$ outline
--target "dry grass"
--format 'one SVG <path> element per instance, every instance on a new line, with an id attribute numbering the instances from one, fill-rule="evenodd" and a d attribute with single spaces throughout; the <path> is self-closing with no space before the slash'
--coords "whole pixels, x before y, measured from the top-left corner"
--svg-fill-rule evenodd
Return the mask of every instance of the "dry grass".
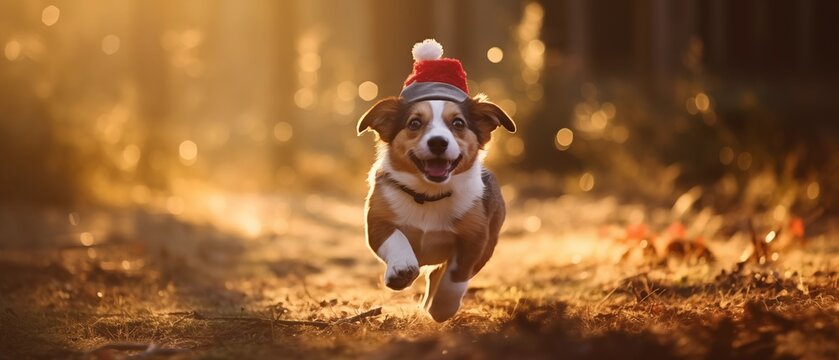
<path id="1" fill-rule="evenodd" d="M 785 248 L 776 262 L 736 266 L 738 257 L 750 244 L 736 234 L 708 242 L 716 262 L 670 260 L 658 262 L 633 255 L 617 262 L 632 244 L 609 236 L 609 225 L 621 224 L 620 214 L 632 211 L 611 201 L 569 200 L 537 204 L 529 201 L 515 206 L 496 256 L 473 283 L 461 312 L 449 322 L 436 324 L 416 308 L 423 281 L 398 294 L 385 289 L 381 283 L 381 267 L 363 245 L 359 208 L 327 198 L 323 207 L 346 209 L 342 215 L 297 211 L 284 234 L 246 237 L 205 224 L 137 210 L 80 211 L 82 222 L 77 227 L 65 224 L 66 213 L 50 210 L 5 212 L 5 227 L 10 233 L 0 254 L 0 358 L 296 358 L 567 358 L 833 358 L 839 351 L 839 280 L 834 270 L 837 253 L 829 234 L 805 246 Z M 77 247 L 78 232 L 94 233 L 97 244 Z M 142 352 L 149 343 L 170 350 Z M 369 313 L 357 318 L 352 316 L 382 306 L 382 314 Z M 12 226 L 12 222 L 38 226 Z"/>

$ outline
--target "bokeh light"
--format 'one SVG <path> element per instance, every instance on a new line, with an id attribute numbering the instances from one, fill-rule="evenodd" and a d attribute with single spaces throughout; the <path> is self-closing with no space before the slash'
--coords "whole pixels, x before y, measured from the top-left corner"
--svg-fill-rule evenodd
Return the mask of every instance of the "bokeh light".
<path id="1" fill-rule="evenodd" d="M 581 175 L 579 181 L 579 187 L 582 191 L 586 192 L 590 191 L 594 188 L 595 184 L 595 179 L 594 177 L 591 173 L 587 172 Z"/>
<path id="2" fill-rule="evenodd" d="M 487 50 L 487 54 L 486 55 L 488 60 L 492 63 L 499 63 L 503 60 L 504 54 L 502 50 L 498 47 L 491 47 L 491 48 Z"/>
<path id="3" fill-rule="evenodd" d="M 751 167 L 753 159 L 751 154 L 747 152 L 741 152 L 737 157 L 737 166 L 742 170 L 747 170 Z"/>
<path id="4" fill-rule="evenodd" d="M 287 142 L 292 138 L 293 134 L 293 128 L 291 124 L 287 122 L 279 122 L 275 124 L 273 131 L 275 139 L 281 142 Z"/>
<path id="5" fill-rule="evenodd" d="M 507 153 L 511 156 L 515 157 L 523 155 L 525 149 L 525 145 L 523 140 L 519 137 L 511 137 L 506 141 L 505 146 Z"/>
<path id="6" fill-rule="evenodd" d="M 345 101 L 349 101 L 353 100 L 356 95 L 357 91 L 357 86 L 351 81 L 347 80 L 340 83 L 337 87 L 337 95 L 340 100 Z"/>
<path id="7" fill-rule="evenodd" d="M 7 42 L 4 48 L 4 54 L 7 60 L 12 61 L 17 60 L 20 55 L 22 50 L 21 45 L 18 41 L 14 40 L 9 40 L 11 41 Z"/>
<path id="8" fill-rule="evenodd" d="M 704 112 L 708 110 L 710 106 L 710 101 L 709 97 L 705 94 L 704 93 L 700 93 L 696 95 L 695 100 L 695 106 L 697 110 Z"/>
<path id="9" fill-rule="evenodd" d="M 555 143 L 556 147 L 560 150 L 566 150 L 570 147 L 572 143 L 574 138 L 573 131 L 567 128 L 561 128 L 556 134 L 555 139 Z"/>
<path id="10" fill-rule="evenodd" d="M 137 145 L 131 144 L 126 146 L 122 153 L 124 162 L 126 163 L 128 167 L 134 167 L 139 162 L 141 155 L 141 150 Z"/>
<path id="11" fill-rule="evenodd" d="M 112 55 L 116 53 L 120 49 L 121 41 L 119 37 L 115 35 L 111 34 L 104 37 L 102 41 L 101 47 L 103 52 L 107 55 Z"/>
<path id="12" fill-rule="evenodd" d="M 532 215 L 527 217 L 526 217 L 523 225 L 524 229 L 528 232 L 535 232 L 539 231 L 542 225 L 542 219 L 537 216 Z"/>
<path id="13" fill-rule="evenodd" d="M 299 108 L 304 109 L 308 109 L 313 105 L 315 100 L 315 94 L 311 89 L 305 88 L 297 91 L 294 96 L 294 102 Z"/>
<path id="14" fill-rule="evenodd" d="M 79 240 L 82 245 L 85 246 L 92 246 L 94 243 L 94 236 L 89 232 L 82 232 L 79 236 Z"/>
<path id="15" fill-rule="evenodd" d="M 47 26 L 52 26 L 58 22 L 60 16 L 60 12 L 59 8 L 53 5 L 49 5 L 43 9 L 42 13 L 41 18 L 42 23 Z"/>
<path id="16" fill-rule="evenodd" d="M 820 191 L 820 186 L 818 182 L 813 181 L 807 185 L 806 192 L 807 197 L 812 200 L 813 200 L 819 197 Z"/>
<path id="17" fill-rule="evenodd" d="M 375 99 L 378 95 L 378 85 L 371 81 L 365 81 L 358 86 L 358 95 L 362 100 L 367 101 L 371 101 Z"/>
<path id="18" fill-rule="evenodd" d="M 198 154 L 198 147 L 196 143 L 190 140 L 186 140 L 181 142 L 179 146 L 179 155 L 182 162 L 186 165 L 190 165 L 194 164 L 197 158 Z"/>

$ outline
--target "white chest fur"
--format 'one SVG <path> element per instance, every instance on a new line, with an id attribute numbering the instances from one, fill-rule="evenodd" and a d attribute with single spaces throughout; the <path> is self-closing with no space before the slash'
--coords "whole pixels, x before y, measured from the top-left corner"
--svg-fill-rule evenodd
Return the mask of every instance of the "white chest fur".
<path id="1" fill-rule="evenodd" d="M 395 180 L 416 191 L 431 195 L 441 194 L 450 191 L 452 195 L 441 200 L 419 204 L 410 196 L 394 186 L 384 185 L 382 192 L 395 215 L 394 223 L 398 225 L 414 227 L 424 232 L 441 231 L 452 231 L 454 220 L 459 218 L 479 202 L 484 190 L 484 185 L 481 178 L 482 166 L 480 161 L 475 161 L 472 167 L 463 173 L 454 175 L 444 184 L 433 184 L 419 178 L 414 174 L 392 170 L 385 157 L 376 163 Z"/>

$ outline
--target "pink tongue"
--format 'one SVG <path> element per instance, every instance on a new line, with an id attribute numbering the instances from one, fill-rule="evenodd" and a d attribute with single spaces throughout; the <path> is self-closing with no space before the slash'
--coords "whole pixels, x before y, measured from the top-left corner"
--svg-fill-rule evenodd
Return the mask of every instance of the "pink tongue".
<path id="1" fill-rule="evenodd" d="M 437 177 L 446 175 L 448 171 L 449 164 L 445 161 L 427 161 L 425 168 L 427 175 Z"/>

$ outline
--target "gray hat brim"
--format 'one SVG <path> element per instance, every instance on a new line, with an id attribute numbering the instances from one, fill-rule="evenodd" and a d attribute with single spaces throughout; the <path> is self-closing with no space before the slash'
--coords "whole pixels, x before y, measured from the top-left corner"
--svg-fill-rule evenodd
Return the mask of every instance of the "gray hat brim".
<path id="1" fill-rule="evenodd" d="M 460 103 L 466 100 L 469 96 L 462 90 L 450 84 L 438 82 L 414 82 L 408 86 L 404 87 L 400 94 L 403 99 L 408 102 L 412 102 L 428 100 L 446 100 Z"/>

